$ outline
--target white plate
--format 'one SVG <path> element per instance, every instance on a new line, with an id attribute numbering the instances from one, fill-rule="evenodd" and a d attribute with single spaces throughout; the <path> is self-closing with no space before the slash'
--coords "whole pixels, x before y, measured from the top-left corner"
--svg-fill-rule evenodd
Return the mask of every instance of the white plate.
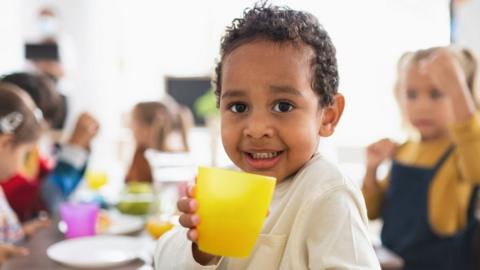
<path id="1" fill-rule="evenodd" d="M 144 222 L 143 218 L 139 217 L 120 214 L 114 213 L 110 213 L 111 223 L 108 229 L 103 234 L 118 235 L 127 234 L 135 232 L 142 230 L 144 226 Z"/>
<path id="2" fill-rule="evenodd" d="M 137 258 L 143 245 L 141 240 L 137 238 L 122 236 L 97 236 L 93 237 L 88 237 L 65 240 L 52 245 L 47 250 L 47 254 L 49 258 L 62 264 L 73 267 L 90 269 L 97 268 L 113 267 L 126 264 Z"/>

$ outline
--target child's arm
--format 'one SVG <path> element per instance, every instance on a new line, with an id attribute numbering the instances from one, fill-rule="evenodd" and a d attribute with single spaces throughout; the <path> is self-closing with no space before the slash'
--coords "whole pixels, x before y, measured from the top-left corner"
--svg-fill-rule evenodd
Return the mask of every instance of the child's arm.
<path id="1" fill-rule="evenodd" d="M 421 70 L 427 74 L 437 88 L 446 94 L 450 100 L 453 110 L 455 123 L 462 123 L 469 120 L 474 114 L 476 110 L 474 101 L 466 80 L 465 72 L 463 70 L 460 63 L 455 56 L 451 49 L 445 48 L 440 48 L 433 53 L 432 55 L 421 62 Z"/>
<path id="2" fill-rule="evenodd" d="M 201 252 L 196 244 L 198 237 L 196 227 L 200 222 L 199 217 L 195 213 L 198 207 L 196 200 L 193 197 L 193 188 L 190 188 L 187 193 L 187 197 L 180 199 L 177 205 L 179 210 L 183 213 L 179 218 L 180 224 L 186 229 L 179 229 L 173 230 L 161 237 L 158 243 L 155 258 L 155 264 L 158 269 L 213 269 L 217 269 L 221 261 L 221 257 Z"/>
<path id="3" fill-rule="evenodd" d="M 25 256 L 29 254 L 28 250 L 24 248 L 15 246 L 10 244 L 1 243 L 0 246 L 0 268 L 6 260 L 11 257 L 18 256 Z"/>
<path id="4" fill-rule="evenodd" d="M 454 116 L 454 121 L 450 129 L 452 138 L 457 148 L 459 158 L 458 162 L 463 179 L 476 183 L 480 183 L 480 168 L 477 163 L 478 161 L 478 153 L 480 153 L 480 116 L 475 113 L 476 109 L 474 99 L 468 86 L 464 71 L 463 71 L 460 63 L 451 50 L 445 48 L 439 49 L 428 58 L 422 62 L 422 68 L 428 75 L 436 87 L 444 92 L 450 100 Z"/>
<path id="5" fill-rule="evenodd" d="M 366 152 L 367 161 L 366 168 L 366 172 L 363 183 L 362 190 L 365 200 L 367 208 L 368 218 L 373 219 L 378 218 L 380 214 L 383 202 L 383 198 L 384 192 L 388 184 L 387 180 L 379 182 L 377 175 L 377 170 L 381 163 L 387 159 L 391 159 L 397 147 L 397 144 L 388 139 L 383 139 L 368 146 Z"/>
<path id="6" fill-rule="evenodd" d="M 28 238 L 32 237 L 35 234 L 40 230 L 50 226 L 51 222 L 51 220 L 47 217 L 39 217 L 39 218 L 26 222 L 22 224 L 22 228 L 25 235 Z"/>
<path id="7" fill-rule="evenodd" d="M 80 147 L 84 149 L 89 150 L 90 148 L 90 144 L 93 138 L 97 135 L 99 128 L 99 123 L 94 117 L 87 113 L 82 113 L 79 117 L 76 124 L 73 132 L 69 140 L 68 139 L 68 144 Z"/>
<path id="8" fill-rule="evenodd" d="M 73 133 L 67 143 L 61 146 L 58 153 L 56 166 L 49 175 L 47 181 L 42 182 L 42 196 L 50 212 L 56 214 L 58 213 L 59 204 L 67 199 L 75 190 L 83 178 L 87 165 L 91 142 L 98 132 L 99 124 L 96 119 L 87 113 L 82 113 L 77 120 Z"/>
<path id="9" fill-rule="evenodd" d="M 454 124 L 451 128 L 451 132 L 452 138 L 456 146 L 457 158 L 457 164 L 460 170 L 462 180 L 468 181 L 476 184 L 480 184 L 480 166 L 478 166 L 478 158 L 480 151 L 480 114 L 476 114 L 470 119 L 462 123 Z"/>

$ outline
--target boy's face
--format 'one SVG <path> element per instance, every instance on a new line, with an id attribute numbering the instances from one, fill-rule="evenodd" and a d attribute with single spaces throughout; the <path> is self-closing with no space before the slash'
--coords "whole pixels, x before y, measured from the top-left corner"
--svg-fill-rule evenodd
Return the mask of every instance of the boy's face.
<path id="1" fill-rule="evenodd" d="M 285 43 L 280 44 L 262 40 L 257 40 L 240 46 L 225 57 L 222 67 L 222 90 L 220 101 L 222 139 L 225 150 L 232 161 L 244 171 L 276 177 L 280 182 L 297 171 L 311 158 L 317 148 L 320 135 L 327 136 L 332 133 L 325 132 L 324 110 L 319 106 L 319 98 L 311 87 L 311 60 L 313 56 L 313 51 L 308 45 Z"/>

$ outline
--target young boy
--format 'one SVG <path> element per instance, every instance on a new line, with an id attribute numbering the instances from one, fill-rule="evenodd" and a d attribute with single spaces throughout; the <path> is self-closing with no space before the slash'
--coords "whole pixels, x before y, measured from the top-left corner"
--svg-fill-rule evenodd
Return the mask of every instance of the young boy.
<path id="1" fill-rule="evenodd" d="M 312 14 L 263 4 L 246 11 L 243 18 L 234 20 L 222 40 L 220 61 L 216 69 L 216 93 L 221 114 L 221 133 L 224 147 L 231 160 L 243 171 L 276 177 L 277 185 L 268 216 L 254 249 L 248 258 L 242 259 L 220 257 L 201 252 L 195 243 L 198 238 L 196 227 L 201 221 L 195 212 L 198 207 L 191 190 L 188 198 L 181 199 L 178 204 L 181 225 L 188 229 L 176 229 L 168 233 L 159 240 L 155 258 L 156 269 L 380 269 L 368 236 L 366 227 L 367 219 L 364 201 L 359 190 L 332 165 L 317 153 L 319 138 L 332 135 L 345 106 L 343 96 L 337 93 L 338 75 L 334 48 L 327 33 Z"/>

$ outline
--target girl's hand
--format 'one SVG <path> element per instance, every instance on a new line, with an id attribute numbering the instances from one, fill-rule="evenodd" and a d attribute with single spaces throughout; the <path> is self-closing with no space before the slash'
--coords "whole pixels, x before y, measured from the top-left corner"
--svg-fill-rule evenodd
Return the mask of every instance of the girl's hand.
<path id="1" fill-rule="evenodd" d="M 187 233 L 187 238 L 193 242 L 192 248 L 192 252 L 195 260 L 202 265 L 215 264 L 218 262 L 219 258 L 218 256 L 213 255 L 200 251 L 196 243 L 198 239 L 198 233 L 196 228 L 200 223 L 200 217 L 196 213 L 198 208 L 198 204 L 194 197 L 194 191 L 195 187 L 193 186 L 187 189 L 187 196 L 182 198 L 178 201 L 177 206 L 179 210 L 182 214 L 180 216 L 179 221 L 182 226 L 189 229 Z M 221 241 L 221 239 L 218 240 Z"/>
<path id="2" fill-rule="evenodd" d="M 366 151 L 367 163 L 367 169 L 372 169 L 376 170 L 381 163 L 386 160 L 392 158 L 396 149 L 398 145 L 394 142 L 389 139 L 383 139 L 379 141 L 372 144 L 368 146 Z"/>
<path id="3" fill-rule="evenodd" d="M 465 74 L 460 63 L 452 51 L 447 48 L 439 48 L 428 57 L 420 62 L 420 70 L 426 73 L 438 89 L 446 91 L 448 93 L 459 90 L 463 87 L 467 87 Z"/>
<path id="4" fill-rule="evenodd" d="M 2 243 L 1 245 L 0 243 L 0 266 L 9 258 L 15 256 L 25 256 L 29 254 L 28 250 L 24 248 L 15 246 L 10 244 L 6 244 Z"/>
<path id="5" fill-rule="evenodd" d="M 475 113 L 475 105 L 471 91 L 468 86 L 466 76 L 460 62 L 451 49 L 445 48 L 439 48 L 430 56 L 420 62 L 420 70 L 426 73 L 436 88 L 443 91 L 450 98 L 453 108 L 454 115 L 457 122 L 468 120 Z"/>

